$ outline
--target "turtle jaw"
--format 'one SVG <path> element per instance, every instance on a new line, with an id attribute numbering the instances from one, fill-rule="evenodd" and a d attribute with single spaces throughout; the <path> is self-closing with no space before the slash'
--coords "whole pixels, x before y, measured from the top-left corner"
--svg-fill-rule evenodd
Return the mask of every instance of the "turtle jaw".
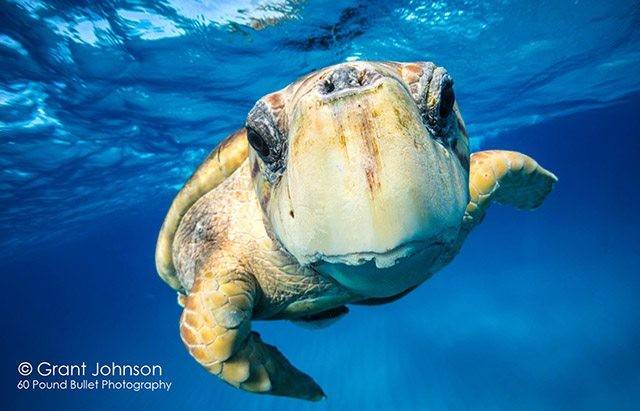
<path id="1" fill-rule="evenodd" d="M 382 269 L 392 267 L 398 263 L 402 259 L 411 257 L 429 246 L 430 243 L 426 241 L 411 241 L 382 252 L 372 251 L 353 252 L 345 254 L 333 255 L 325 255 L 321 253 L 317 253 L 311 256 L 306 256 L 305 259 L 316 265 L 331 264 L 344 264 L 352 266 L 357 266 L 365 264 L 370 261 L 374 264 L 376 268 Z M 442 241 L 434 240 L 433 244 L 442 244 Z"/>
<path id="2" fill-rule="evenodd" d="M 383 252 L 369 251 L 335 255 L 324 255 L 319 253 L 305 257 L 305 261 L 311 261 L 308 265 L 318 272 L 335 280 L 350 291 L 363 296 L 380 298 L 394 296 L 422 283 L 448 262 L 448 258 L 456 248 L 456 241 L 458 234 L 458 229 L 454 227 L 444 230 L 428 240 L 419 240 L 406 242 Z"/>
<path id="3" fill-rule="evenodd" d="M 447 262 L 454 245 L 451 241 L 445 241 L 435 238 L 430 241 L 417 241 L 404 244 L 382 253 L 370 252 L 336 256 L 318 256 L 318 261 L 312 265 L 315 270 L 323 275 L 331 277 L 343 286 L 353 292 L 362 296 L 379 298 L 397 295 L 422 283 Z M 451 237 L 443 234 L 443 238 Z"/>

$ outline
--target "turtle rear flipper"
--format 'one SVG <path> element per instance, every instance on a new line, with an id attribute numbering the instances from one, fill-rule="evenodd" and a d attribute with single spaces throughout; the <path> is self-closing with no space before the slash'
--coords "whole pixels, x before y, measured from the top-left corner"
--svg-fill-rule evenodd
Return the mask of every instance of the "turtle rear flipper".
<path id="1" fill-rule="evenodd" d="M 251 392 L 284 396 L 316 401 L 324 397 L 323 391 L 311 377 L 295 368 L 276 348 L 263 342 L 258 334 L 250 331 L 250 324 L 254 303 L 258 298 L 258 289 L 253 276 L 228 268 L 227 260 L 222 259 L 215 265 L 221 271 L 215 272 L 205 270 L 198 274 L 186 300 L 180 324 L 180 331 L 182 339 L 192 356 L 209 371 L 233 386 Z"/>
<path id="2" fill-rule="evenodd" d="M 531 210 L 540 206 L 546 197 L 551 191 L 557 179 L 555 175 L 543 168 L 534 160 L 530 157 L 517 152 L 498 150 L 492 150 L 473 153 L 470 159 L 469 190 L 470 200 L 465 212 L 460 238 L 464 239 L 471 229 L 481 222 L 487 209 L 493 201 L 524 210 Z"/>

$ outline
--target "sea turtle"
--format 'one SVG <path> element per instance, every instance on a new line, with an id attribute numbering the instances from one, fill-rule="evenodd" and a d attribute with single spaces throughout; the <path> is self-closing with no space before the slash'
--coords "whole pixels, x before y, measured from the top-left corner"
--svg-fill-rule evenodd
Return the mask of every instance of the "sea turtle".
<path id="1" fill-rule="evenodd" d="M 349 62 L 318 70 L 277 91 L 260 98 L 247 116 L 245 126 L 224 140 L 202 163 L 175 198 L 163 224 L 157 244 L 156 265 L 161 278 L 178 291 L 178 301 L 184 308 L 180 323 L 180 334 L 191 355 L 210 372 L 246 391 L 316 400 L 325 394 L 312 378 L 292 366 L 276 348 L 267 344 L 250 328 L 253 319 L 286 319 L 313 326 L 325 325 L 347 313 L 346 304 L 384 304 L 403 296 L 443 267 L 456 255 L 470 230 L 479 223 L 493 200 L 522 209 L 538 208 L 558 179 L 526 155 L 509 151 L 482 151 L 470 155 L 467 133 L 454 96 L 452 79 L 445 69 L 429 62 Z"/>

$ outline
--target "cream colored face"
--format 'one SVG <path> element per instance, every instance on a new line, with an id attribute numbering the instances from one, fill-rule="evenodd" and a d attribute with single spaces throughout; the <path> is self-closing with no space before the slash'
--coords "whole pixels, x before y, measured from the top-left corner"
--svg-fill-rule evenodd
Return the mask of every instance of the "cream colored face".
<path id="1" fill-rule="evenodd" d="M 279 92 L 263 97 L 249 114 L 247 121 L 254 183 L 265 215 L 276 238 L 303 265 L 313 265 L 355 291 L 368 295 L 383 296 L 399 292 L 422 281 L 430 274 L 439 256 L 455 241 L 468 200 L 468 146 L 463 124 L 455 104 L 451 80 L 445 70 L 430 63 L 379 63 L 357 62 L 333 66 L 311 74 Z"/>

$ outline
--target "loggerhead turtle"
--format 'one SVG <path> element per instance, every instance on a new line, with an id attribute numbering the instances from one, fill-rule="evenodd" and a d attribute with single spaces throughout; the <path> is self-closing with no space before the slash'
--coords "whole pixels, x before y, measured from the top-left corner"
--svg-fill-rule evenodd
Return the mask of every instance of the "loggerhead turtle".
<path id="1" fill-rule="evenodd" d="M 538 208 L 558 179 L 526 155 L 508 151 L 482 151 L 469 155 L 468 137 L 454 97 L 453 82 L 446 70 L 431 63 L 351 62 L 317 70 L 281 90 L 262 97 L 247 115 L 245 127 L 225 139 L 203 162 L 174 199 L 160 232 L 156 253 L 156 265 L 161 278 L 178 291 L 178 301 L 184 308 L 180 323 L 180 334 L 191 355 L 210 372 L 246 391 L 316 400 L 325 394 L 312 378 L 292 366 L 276 348 L 267 344 L 251 328 L 251 319 L 286 319 L 313 326 L 323 326 L 347 313 L 346 304 L 384 304 L 402 297 L 447 264 L 456 255 L 470 230 L 479 223 L 493 200 L 522 209 Z"/>

